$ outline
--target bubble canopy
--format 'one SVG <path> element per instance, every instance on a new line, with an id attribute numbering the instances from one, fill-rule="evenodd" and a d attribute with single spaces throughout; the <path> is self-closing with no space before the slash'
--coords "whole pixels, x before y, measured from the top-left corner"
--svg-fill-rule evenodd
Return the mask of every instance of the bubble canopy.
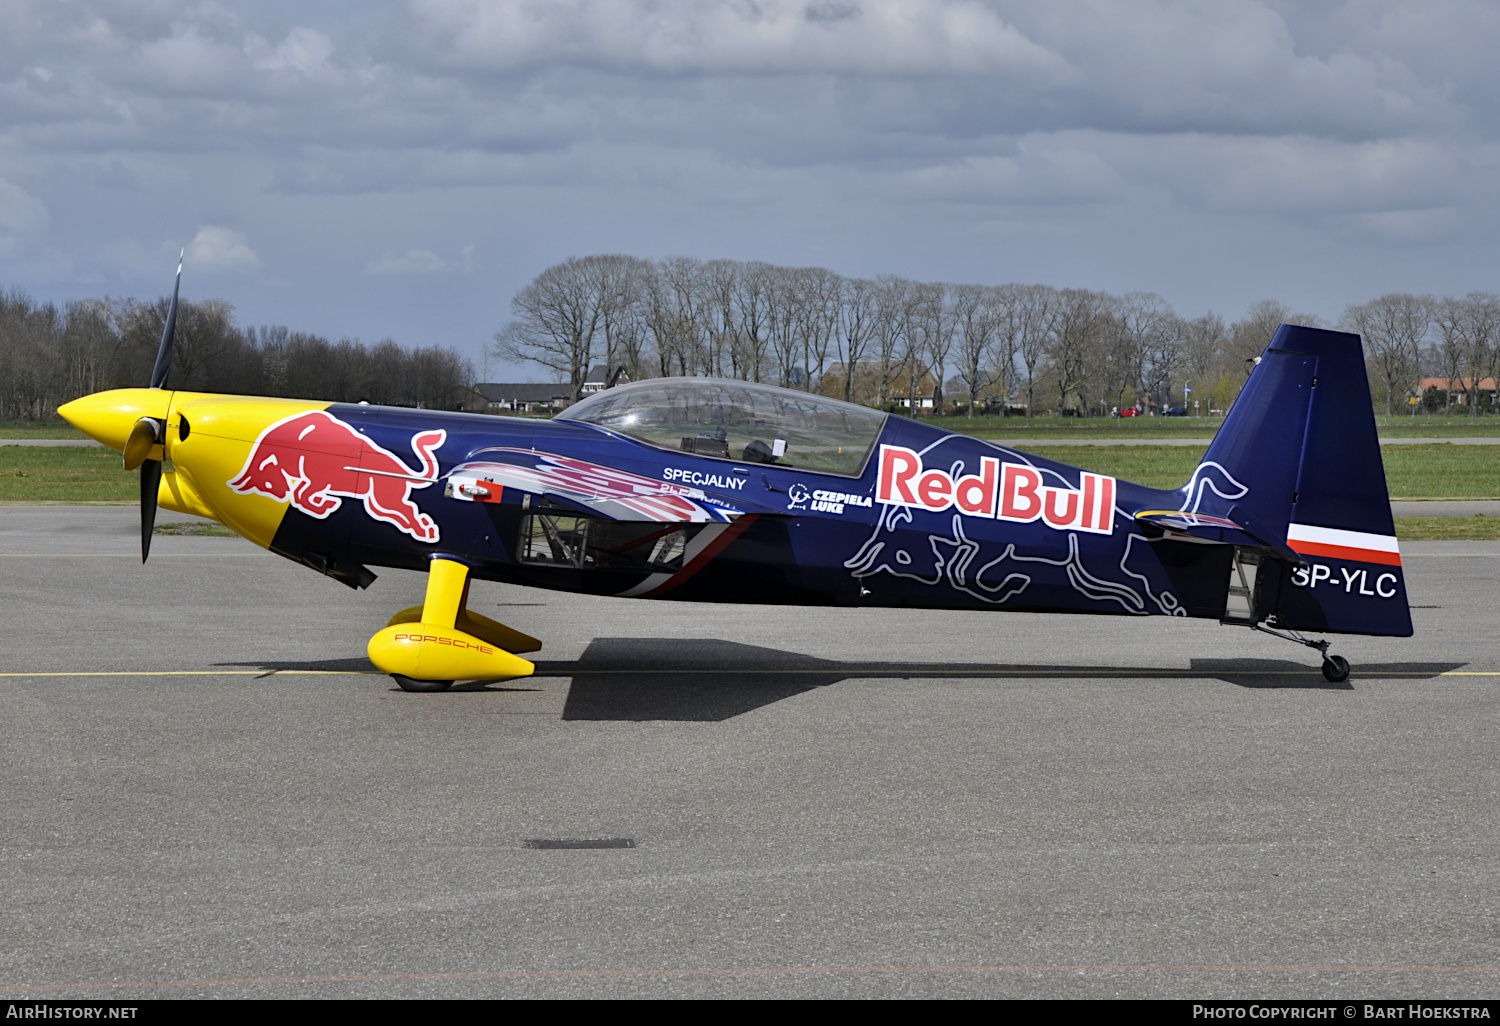
<path id="1" fill-rule="evenodd" d="M 556 418 L 597 425 L 658 447 L 740 462 L 771 464 L 842 476 L 859 476 L 887 418 L 879 411 L 805 392 L 737 380 L 701 378 L 663 378 L 642 381 L 601 391 L 565 410 Z"/>

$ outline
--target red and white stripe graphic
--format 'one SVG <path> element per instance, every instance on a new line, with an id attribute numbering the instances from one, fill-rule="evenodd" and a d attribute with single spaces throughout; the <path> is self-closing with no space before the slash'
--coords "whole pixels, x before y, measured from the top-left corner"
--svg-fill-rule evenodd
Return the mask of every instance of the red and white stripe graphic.
<path id="1" fill-rule="evenodd" d="M 682 569 L 672 573 L 654 573 L 630 589 L 619 593 L 619 597 L 655 597 L 673 590 L 693 577 L 757 519 L 757 515 L 749 514 L 732 524 L 710 524 L 702 528 L 687 544 Z"/>
<path id="2" fill-rule="evenodd" d="M 527 492 L 545 494 L 550 491 L 585 503 L 612 502 L 653 522 L 711 522 L 721 515 L 695 500 L 704 496 L 700 491 L 565 456 L 518 449 L 498 447 L 488 451 L 515 455 L 536 462 L 530 467 L 491 461 L 470 461 L 455 467 L 449 476 L 456 486 L 486 482 Z"/>
<path id="3" fill-rule="evenodd" d="M 1395 566 L 1401 565 L 1397 540 L 1395 537 L 1293 523 L 1288 526 L 1287 545 L 1299 554 Z"/>

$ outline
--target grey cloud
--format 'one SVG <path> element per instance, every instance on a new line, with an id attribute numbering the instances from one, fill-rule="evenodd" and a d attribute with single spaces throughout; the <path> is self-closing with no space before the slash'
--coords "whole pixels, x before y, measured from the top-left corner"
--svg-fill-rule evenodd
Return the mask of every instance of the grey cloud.
<path id="1" fill-rule="evenodd" d="M 389 253 L 367 265 L 367 272 L 371 274 L 408 274 L 435 273 L 446 269 L 448 263 L 429 250 L 412 249 L 399 256 L 394 253 Z"/>
<path id="2" fill-rule="evenodd" d="M 848 20 L 859 17 L 862 12 L 860 5 L 852 0 L 816 0 L 805 5 L 803 9 L 804 16 L 808 21 L 828 23 Z"/>
<path id="3" fill-rule="evenodd" d="M 201 227 L 186 248 L 186 255 L 196 267 L 212 271 L 254 268 L 259 266 L 260 261 L 244 233 L 222 226 L 206 225 Z"/>
<path id="4" fill-rule="evenodd" d="M 366 25 L 347 24 L 340 38 L 302 24 L 265 35 L 247 13 L 163 4 L 176 18 L 99 16 L 90 8 L 54 3 L 0 49 L 0 113 L 13 133 L 45 149 L 269 147 L 272 156 L 310 145 L 342 150 L 444 147 L 491 153 L 546 153 L 587 141 L 717 148 L 733 158 L 787 164 L 976 156 L 1025 134 L 1066 131 L 1328 137 L 1363 140 L 1450 131 L 1478 116 L 1452 100 L 1448 82 L 1402 63 L 1379 33 L 1360 35 L 1383 48 L 1301 55 L 1285 19 L 1267 6 L 1242 0 L 1207 6 L 1122 3 L 981 4 L 975 0 L 867 0 L 862 4 L 746 3 L 504 0 L 413 0 Z"/>
<path id="5" fill-rule="evenodd" d="M 234 225 L 259 267 L 241 258 L 234 282 L 264 281 L 301 258 L 305 276 L 338 275 L 375 310 L 405 290 L 460 289 L 463 257 L 483 217 L 494 244 L 478 251 L 510 275 L 592 248 L 697 252 L 798 262 L 828 260 L 846 244 L 854 273 L 922 272 L 918 261 L 1026 259 L 1029 279 L 1054 266 L 1081 275 L 1123 253 L 1136 274 L 1140 232 L 1198 232 L 1217 252 L 1283 231 L 1332 230 L 1394 255 L 1405 245 L 1476 245 L 1496 225 L 1500 101 L 1491 55 L 1500 44 L 1500 10 L 1489 2 L 1356 0 L 1328 6 L 1276 0 L 1165 4 L 1149 0 L 408 0 L 321 5 L 233 0 L 0 0 L 0 274 L 131 277 L 163 262 L 162 238 L 191 238 L 200 227 Z M 475 303 L 509 298 L 499 283 Z M 1020 230 L 1027 247 L 1006 248 Z"/>
<path id="6" fill-rule="evenodd" d="M 908 175 L 918 194 L 937 200 L 983 204 L 1029 204 L 1098 203 L 1121 199 L 1125 185 L 1118 171 L 1087 140 L 1061 135 L 1028 136 L 1020 140 L 1013 155 L 967 156 L 955 162 L 923 168 Z"/>
<path id="7" fill-rule="evenodd" d="M 1495 147 L 1458 147 L 1436 139 L 1397 139 L 1353 142 L 1298 136 L 1254 139 L 1194 134 L 1146 137 L 1098 133 L 1074 143 L 1095 152 L 1137 183 L 1152 182 L 1169 189 L 1184 206 L 1220 211 L 1303 215 L 1311 213 L 1336 214 L 1452 205 L 1479 190 L 1500 168 Z"/>
<path id="8" fill-rule="evenodd" d="M 411 0 L 412 27 L 432 59 L 445 66 L 503 72 L 560 63 L 655 74 L 776 74 L 809 72 L 887 75 L 931 75 L 978 74 L 1067 76 L 1067 62 L 1028 39 L 980 0 L 864 0 L 862 4 L 768 0 L 735 3 L 683 0 Z"/>
<path id="9" fill-rule="evenodd" d="M 0 256 L 7 256 L 21 251 L 41 235 L 49 220 L 48 212 L 42 202 L 15 184 L 0 178 Z"/>

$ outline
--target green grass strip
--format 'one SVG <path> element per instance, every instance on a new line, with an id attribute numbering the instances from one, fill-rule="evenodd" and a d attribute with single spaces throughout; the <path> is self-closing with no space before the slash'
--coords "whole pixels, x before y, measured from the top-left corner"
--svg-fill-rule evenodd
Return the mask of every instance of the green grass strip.
<path id="1" fill-rule="evenodd" d="M 25 439 L 83 439 L 88 437 L 60 418 L 42 421 L 0 421 L 0 439 L 10 438 Z"/>
<path id="2" fill-rule="evenodd" d="M 0 442 L 0 502 L 25 503 L 139 502 L 138 474 L 123 471 L 121 453 L 101 447 L 35 447 L 7 446 Z"/>
<path id="3" fill-rule="evenodd" d="M 1489 516 L 1479 514 L 1472 517 L 1419 517 L 1399 518 L 1395 520 L 1397 536 L 1401 541 L 1412 541 L 1478 540 L 1487 541 L 1500 540 L 1500 516 Z"/>
<path id="4" fill-rule="evenodd" d="M 183 522 L 156 524 L 153 534 L 157 536 L 225 537 L 238 537 L 235 532 L 224 526 L 212 523 Z"/>

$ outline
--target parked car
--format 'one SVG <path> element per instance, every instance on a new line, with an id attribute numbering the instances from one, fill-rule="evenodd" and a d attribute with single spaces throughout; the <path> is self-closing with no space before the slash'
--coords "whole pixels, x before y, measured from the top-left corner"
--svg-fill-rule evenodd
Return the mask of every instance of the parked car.
<path id="1" fill-rule="evenodd" d="M 1173 407 L 1165 411 L 1164 416 L 1173 417 L 1185 417 L 1189 414 L 1185 407 L 1180 406 Z"/>
<path id="2" fill-rule="evenodd" d="M 1118 415 L 1121 417 L 1134 417 L 1140 415 L 1140 411 L 1135 408 L 1128 408 L 1120 411 Z"/>

